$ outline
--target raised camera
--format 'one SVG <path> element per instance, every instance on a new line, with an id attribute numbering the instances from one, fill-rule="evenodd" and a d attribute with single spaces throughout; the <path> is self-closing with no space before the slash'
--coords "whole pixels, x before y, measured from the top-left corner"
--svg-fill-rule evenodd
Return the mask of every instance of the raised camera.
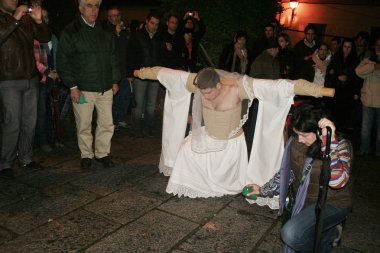
<path id="1" fill-rule="evenodd" d="M 194 12 L 189 12 L 188 14 L 190 17 L 194 16 Z"/>
<path id="2" fill-rule="evenodd" d="M 32 6 L 29 6 L 27 10 L 28 13 L 31 13 L 33 9 Z"/>

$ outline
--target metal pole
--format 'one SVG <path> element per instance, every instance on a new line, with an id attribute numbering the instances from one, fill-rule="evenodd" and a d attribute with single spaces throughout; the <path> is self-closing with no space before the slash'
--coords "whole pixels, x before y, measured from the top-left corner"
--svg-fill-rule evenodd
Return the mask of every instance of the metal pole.
<path id="1" fill-rule="evenodd" d="M 327 131 L 326 146 L 325 152 L 323 156 L 323 163 L 322 168 L 319 179 L 319 191 L 318 198 L 315 209 L 316 215 L 315 235 L 314 240 L 314 247 L 313 253 L 320 253 L 320 247 L 323 228 L 323 223 L 325 208 L 326 201 L 327 197 L 328 187 L 330 179 L 331 170 L 330 166 L 331 160 L 330 154 L 331 136 L 332 131 L 330 127 L 326 127 Z"/>

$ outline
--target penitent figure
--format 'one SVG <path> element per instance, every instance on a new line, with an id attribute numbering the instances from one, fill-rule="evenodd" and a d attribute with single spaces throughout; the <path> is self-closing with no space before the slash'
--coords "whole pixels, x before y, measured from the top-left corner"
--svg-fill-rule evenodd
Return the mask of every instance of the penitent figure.
<path id="1" fill-rule="evenodd" d="M 135 76 L 141 79 L 158 79 L 167 89 L 164 111 L 162 142 L 162 150 L 159 167 L 161 172 L 170 177 L 166 191 L 179 196 L 196 197 L 218 197 L 223 195 L 240 193 L 242 188 L 248 183 L 254 182 L 261 185 L 267 182 L 279 169 L 283 150 L 283 131 L 284 123 L 295 94 L 322 96 L 323 89 L 303 80 L 294 81 L 253 79 L 247 76 L 208 68 L 201 70 L 198 74 L 158 67 L 152 68 L 143 68 L 134 72 Z M 258 98 L 262 105 L 259 111 L 256 131 L 260 132 L 252 146 L 251 157 L 249 162 L 242 127 L 248 117 L 248 108 L 254 98 Z M 192 130 L 189 136 L 184 139 L 191 93 L 195 93 L 192 112 Z M 278 200 L 264 198 L 256 200 L 261 204 L 278 205 Z"/>

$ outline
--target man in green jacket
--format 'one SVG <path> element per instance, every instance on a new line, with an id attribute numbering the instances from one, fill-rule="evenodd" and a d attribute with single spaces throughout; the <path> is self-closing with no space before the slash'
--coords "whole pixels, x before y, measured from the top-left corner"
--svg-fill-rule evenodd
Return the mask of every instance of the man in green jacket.
<path id="1" fill-rule="evenodd" d="M 71 97 L 73 104 L 75 118 L 77 131 L 78 144 L 81 152 L 81 168 L 86 169 L 90 168 L 94 157 L 99 162 L 105 167 L 113 167 L 114 164 L 109 156 L 112 136 L 113 136 L 114 128 L 112 117 L 112 106 L 113 96 L 118 90 L 117 84 L 120 79 L 120 71 L 117 63 L 117 59 L 114 42 L 111 33 L 107 32 L 100 22 L 97 21 L 101 0 L 79 0 L 79 10 L 81 15 L 66 27 L 62 32 L 57 52 L 57 70 L 65 85 L 71 89 Z M 95 150 L 93 150 L 93 137 L 91 132 L 92 118 L 94 107 L 96 108 L 97 114 L 97 127 L 95 135 Z"/>

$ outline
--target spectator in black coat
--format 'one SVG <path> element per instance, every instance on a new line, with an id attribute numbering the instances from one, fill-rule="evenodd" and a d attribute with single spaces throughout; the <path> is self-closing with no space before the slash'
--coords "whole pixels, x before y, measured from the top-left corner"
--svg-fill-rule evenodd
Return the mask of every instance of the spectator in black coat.
<path id="1" fill-rule="evenodd" d="M 249 72 L 250 60 L 249 55 L 249 51 L 246 46 L 247 34 L 245 31 L 240 30 L 235 33 L 233 42 L 225 46 L 221 55 L 219 63 L 219 68 L 231 72 L 237 72 L 241 74 L 248 74 Z"/>
<path id="2" fill-rule="evenodd" d="M 294 79 L 304 79 L 312 82 L 314 78 L 314 70 L 312 58 L 313 54 L 317 48 L 316 42 L 314 39 L 316 30 L 314 26 L 310 25 L 305 27 L 304 32 L 305 36 L 303 40 L 301 40 L 294 46 L 295 68 L 294 75 Z"/>

